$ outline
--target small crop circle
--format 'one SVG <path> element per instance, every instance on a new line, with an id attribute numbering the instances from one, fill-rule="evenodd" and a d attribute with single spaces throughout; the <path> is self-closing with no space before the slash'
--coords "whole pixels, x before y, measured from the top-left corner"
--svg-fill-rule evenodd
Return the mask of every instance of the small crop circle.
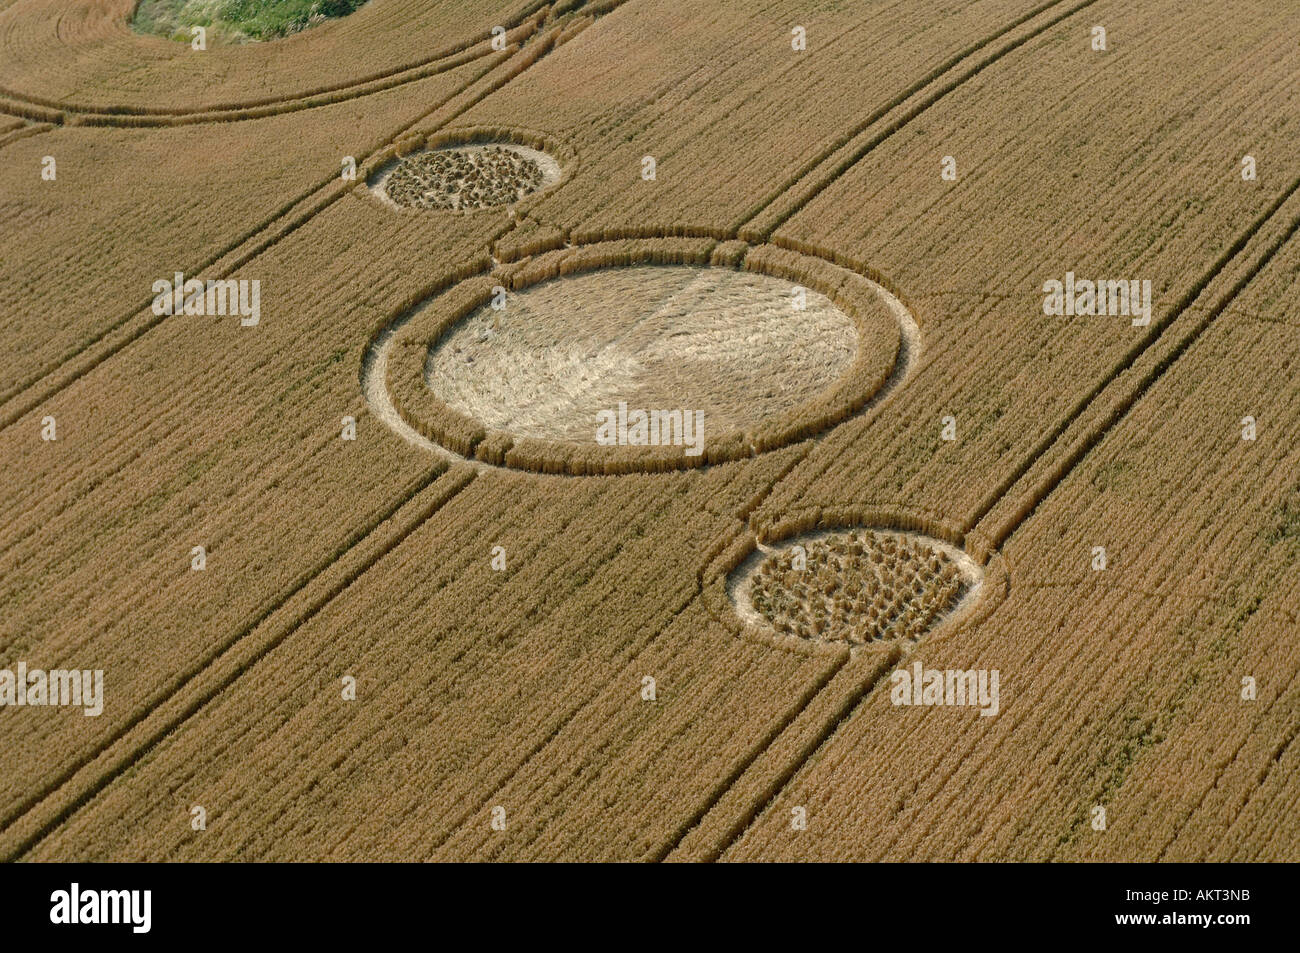
<path id="1" fill-rule="evenodd" d="M 767 553 L 749 579 L 743 594 L 749 610 L 780 633 L 815 641 L 860 644 L 888 641 L 914 642 L 956 609 L 978 580 L 957 553 L 933 540 L 914 534 L 881 530 L 857 530 L 820 535 Z"/>
<path id="2" fill-rule="evenodd" d="M 512 204 L 539 191 L 559 178 L 558 164 L 544 153 L 518 145 L 490 145 L 441 148 L 415 154 L 402 159 L 384 178 L 381 191 L 385 198 L 397 206 L 407 208 L 467 211 Z"/>

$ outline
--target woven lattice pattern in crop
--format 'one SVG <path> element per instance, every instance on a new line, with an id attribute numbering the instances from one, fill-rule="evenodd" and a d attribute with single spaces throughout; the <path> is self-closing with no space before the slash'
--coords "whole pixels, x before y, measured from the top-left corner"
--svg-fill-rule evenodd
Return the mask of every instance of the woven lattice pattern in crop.
<path id="1" fill-rule="evenodd" d="M 950 556 L 915 539 L 894 534 L 854 531 L 807 542 L 805 567 L 796 566 L 800 551 L 794 546 L 771 555 L 761 564 L 752 583 L 751 598 L 754 609 L 770 621 L 778 631 L 810 639 L 857 643 L 905 639 L 914 641 L 957 605 L 967 584 Z"/>
<path id="2" fill-rule="evenodd" d="M 513 150 L 500 147 L 488 147 L 481 150 L 442 150 L 423 153 L 404 159 L 393 172 L 386 185 L 386 194 L 396 204 L 408 207 L 459 210 L 469 210 L 512 203 L 541 188 L 545 176 L 537 162 Z"/>

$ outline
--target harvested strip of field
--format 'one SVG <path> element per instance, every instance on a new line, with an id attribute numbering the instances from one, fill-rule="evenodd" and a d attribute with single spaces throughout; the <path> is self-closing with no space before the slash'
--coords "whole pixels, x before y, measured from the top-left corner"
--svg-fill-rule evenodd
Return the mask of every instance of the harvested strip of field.
<path id="1" fill-rule="evenodd" d="M 897 640 L 913 643 L 974 595 L 981 575 L 974 562 L 949 545 L 913 534 L 880 530 L 825 532 L 789 541 L 780 547 L 760 549 L 749 566 L 741 566 L 730 586 L 741 618 L 747 621 L 761 620 L 780 633 L 817 641 L 858 644 Z"/>
<path id="2" fill-rule="evenodd" d="M 629 411 L 658 409 L 702 415 L 705 434 L 727 435 L 811 400 L 848 370 L 858 347 L 854 322 L 821 293 L 806 292 L 806 309 L 796 312 L 790 283 L 764 275 L 719 268 L 646 266 L 607 269 L 545 282 L 512 296 L 504 312 L 486 306 L 465 319 L 428 355 L 427 385 L 453 408 L 495 429 L 538 438 L 594 444 L 601 415 L 625 403 Z"/>
<path id="3" fill-rule="evenodd" d="M 463 211 L 510 204 L 559 182 L 562 173 L 558 162 L 546 153 L 523 146 L 507 144 L 448 146 L 405 157 L 382 172 L 371 185 L 372 192 L 396 207 Z"/>

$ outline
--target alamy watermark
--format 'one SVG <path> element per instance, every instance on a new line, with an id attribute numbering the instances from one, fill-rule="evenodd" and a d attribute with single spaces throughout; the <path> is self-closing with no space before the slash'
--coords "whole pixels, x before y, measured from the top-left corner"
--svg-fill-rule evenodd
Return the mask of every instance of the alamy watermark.
<path id="1" fill-rule="evenodd" d="M 0 669 L 0 707 L 14 707 L 65 706 L 82 707 L 84 716 L 97 717 L 103 712 L 103 670 L 28 669 L 25 662 L 18 662 L 16 670 Z"/>
<path id="2" fill-rule="evenodd" d="M 154 315 L 240 315 L 242 326 L 256 326 L 260 320 L 260 279 L 185 279 L 183 273 L 177 272 L 172 279 L 159 279 L 151 285 L 155 296 L 152 305 Z"/>
<path id="3" fill-rule="evenodd" d="M 1043 285 L 1044 298 L 1042 308 L 1044 314 L 1054 316 L 1132 316 L 1132 326 L 1149 325 L 1152 311 L 1152 284 L 1149 279 L 1141 280 L 1076 279 L 1074 272 L 1068 271 L 1064 281 L 1049 278 Z"/>
<path id="4" fill-rule="evenodd" d="M 601 410 L 596 415 L 597 425 L 595 435 L 596 443 L 603 446 L 685 446 L 685 456 L 699 456 L 703 451 L 703 412 L 687 410 L 629 410 L 626 401 L 620 401 L 616 409 Z"/>
<path id="5" fill-rule="evenodd" d="M 133 932 L 139 934 L 148 933 L 151 928 L 151 890 L 98 890 L 82 889 L 78 882 L 72 882 L 69 890 L 56 890 L 51 895 L 50 923 L 57 925 L 95 924 L 100 925 L 130 925 Z"/>
<path id="6" fill-rule="evenodd" d="M 950 670 L 924 669 L 919 660 L 909 669 L 900 667 L 891 674 L 890 700 L 893 705 L 960 706 L 979 706 L 981 718 L 996 716 L 1000 710 L 999 695 L 1000 670 Z"/>

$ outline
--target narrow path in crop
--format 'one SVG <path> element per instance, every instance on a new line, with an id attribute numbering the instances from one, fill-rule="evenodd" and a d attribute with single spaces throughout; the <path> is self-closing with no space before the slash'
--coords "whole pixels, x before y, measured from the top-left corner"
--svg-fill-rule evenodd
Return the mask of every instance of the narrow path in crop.
<path id="1" fill-rule="evenodd" d="M 142 300 L 98 334 L 0 394 L 0 430 L 6 429 L 167 319 L 152 313 L 151 298 Z M 201 274 L 215 268 L 210 278 L 225 279 L 352 191 L 355 183 L 342 181 L 336 173 L 331 173 L 213 254 L 196 267 L 182 269 L 185 274 Z M 535 64 L 549 49 L 530 61 L 533 51 L 526 40 L 514 53 L 500 57 L 440 99 L 437 103 L 383 138 L 381 144 L 357 154 L 358 167 L 418 124 L 470 90 L 482 80 L 485 87 L 430 129 L 429 134 L 440 130 Z M 556 29 L 540 37 L 539 42 L 554 44 Z M 512 63 L 522 66 L 518 72 L 511 69 Z"/>
<path id="2" fill-rule="evenodd" d="M 22 126 L 0 136 L 0 150 L 13 143 L 29 137 L 51 131 L 55 127 L 47 123 L 28 122 Z"/>
<path id="3" fill-rule="evenodd" d="M 150 748 L 198 712 L 295 630 L 355 581 L 472 481 L 478 470 L 468 465 L 455 465 L 446 470 L 435 469 L 425 481 L 403 495 L 374 522 L 349 538 L 336 554 L 307 572 L 297 585 L 278 599 L 251 625 L 224 642 L 195 667 L 180 675 L 155 699 L 140 707 L 112 737 L 69 766 L 58 778 L 0 819 L 0 862 L 16 859 L 31 849 L 121 775 Z M 524 72 L 551 51 L 560 27 L 553 28 L 540 39 L 545 46 L 518 70 L 505 72 L 429 131 L 443 127 Z M 245 252 L 220 277 L 224 277 L 258 255 L 351 189 L 335 190 L 319 200 L 319 206 L 289 222 L 280 232 Z M 161 322 L 161 318 L 151 321 L 75 375 L 77 379 Z M 394 134 L 394 140 L 493 70 L 492 66 Z M 277 614 L 291 614 L 288 624 L 271 627 Z M 506 66 L 527 50 L 525 46 L 505 61 Z M 324 594 L 312 597 L 312 588 L 324 588 Z M 350 560 L 356 567 L 338 569 Z M 309 604 L 300 610 L 295 605 L 304 600 Z M 333 581 L 327 578 L 332 573 L 341 577 Z M 316 192 L 337 180 L 333 178 Z M 262 627 L 271 630 L 259 636 Z"/>
<path id="4" fill-rule="evenodd" d="M 733 229 L 743 237 L 766 240 L 778 228 L 805 207 L 850 168 L 932 106 L 992 64 L 1073 15 L 1093 5 L 1099 0 L 1083 0 L 1055 13 L 999 47 L 986 57 L 978 55 L 1045 13 L 1061 6 L 1066 0 L 1050 0 L 961 51 L 912 84 L 847 132 L 837 138 L 749 212 Z M 857 140 L 896 110 L 903 110 L 878 130 L 855 145 Z M 793 200 L 781 209 L 775 206 L 788 194 Z M 977 57 L 975 61 L 951 76 L 963 63 Z M 918 95 L 918 100 L 906 110 L 901 108 Z"/>
<path id="5" fill-rule="evenodd" d="M 602 686 L 595 685 L 579 699 L 569 701 L 566 709 L 549 731 L 511 764 L 496 781 L 484 788 L 488 793 L 460 812 L 430 847 L 422 860 L 438 860 L 437 855 L 450 840 L 464 829 L 474 817 L 484 815 L 499 796 L 520 773 L 524 771 L 557 741 L 568 727 L 604 690 Z M 697 589 L 673 609 L 671 616 L 642 643 L 627 647 L 611 664 L 630 665 L 639 654 L 651 648 L 680 615 L 700 596 Z"/>
<path id="6" fill-rule="evenodd" d="M 759 786 L 755 793 L 744 798 L 748 808 L 737 813 L 719 840 L 698 856 L 690 856 L 691 860 L 718 861 L 768 809 L 804 765 L 817 755 L 840 728 L 887 678 L 889 673 L 902 657 L 895 653 L 880 658 L 874 671 L 866 678 L 854 672 L 854 682 L 837 702 L 832 698 L 833 706 L 828 716 L 820 713 L 821 723 L 801 727 L 794 718 L 789 723 L 789 732 L 793 735 L 801 728 L 811 736 L 801 741 L 797 738 L 791 739 L 797 748 L 778 768 L 774 764 L 767 772 L 772 775 L 768 780 L 755 779 Z M 684 849 L 685 837 L 673 844 L 669 852 Z M 799 719 L 812 710 L 812 701 L 798 712 Z M 696 826 L 706 820 L 702 815 Z"/>
<path id="7" fill-rule="evenodd" d="M 164 321 L 167 317 L 152 314 L 150 298 L 139 301 L 102 331 L 0 394 L 0 429 L 5 429 Z M 352 187 L 333 172 L 329 177 L 318 181 L 250 229 L 241 234 L 194 267 L 182 269 L 185 274 L 202 274 L 224 262 L 224 266 L 212 274 L 213 279 L 224 279 L 348 193 Z M 494 68 L 488 67 L 450 92 L 431 108 L 384 140 L 389 142 L 461 94 Z M 378 146 L 357 156 L 359 165 L 384 147 Z"/>
<path id="8" fill-rule="evenodd" d="M 808 760 L 814 757 L 914 646 L 902 644 L 864 647 L 862 657 L 846 652 L 844 660 L 812 696 L 806 697 L 773 734 L 765 738 L 732 776 L 657 855 L 656 859 L 717 861 L 767 808 Z M 928 546 L 938 545 L 958 563 L 969 587 L 959 602 L 924 633 L 926 638 L 943 626 L 957 622 L 977 605 L 985 574 L 960 547 L 920 534 L 898 531 L 892 535 L 921 540 Z M 743 585 L 765 555 L 775 551 L 772 547 L 761 547 L 732 572 L 736 585 Z M 828 537 L 839 530 L 816 530 L 784 540 L 782 545 Z M 729 580 L 728 593 L 733 603 L 739 602 Z M 751 607 L 752 621 L 770 626 L 766 619 L 757 618 Z M 738 615 L 748 618 L 743 606 L 737 605 Z M 785 746 L 787 753 L 778 752 L 775 746 Z"/>
<path id="9" fill-rule="evenodd" d="M 1244 273 L 1188 328 L 1171 343 L 1169 330 L 1186 314 L 1190 317 L 1193 304 L 1234 260 L 1238 259 L 1252 239 L 1265 228 L 1284 204 L 1300 191 L 1300 179 L 1296 180 L 1242 233 L 1160 323 L 1155 334 L 1147 336 L 1055 429 L 1036 447 L 1034 453 L 1018 467 L 1016 473 L 964 528 L 969 533 L 1038 461 L 1069 436 L 1070 427 L 1099 399 L 1113 393 L 1113 409 L 1097 424 L 1072 438 L 1077 442 L 1065 461 L 1032 489 L 1032 504 L 1024 513 L 991 536 L 997 550 L 1036 513 L 1044 500 L 1097 444 L 1110 432 L 1163 375 L 1203 334 L 1300 229 L 1300 214 L 1291 219 L 1288 225 L 1251 260 Z M 809 747 L 789 770 L 781 787 L 794 778 L 802 767 L 831 739 L 837 730 L 870 695 L 874 684 L 869 684 L 843 716 L 831 723 L 815 745 Z M 1167 345 L 1157 362 L 1127 388 L 1122 374 L 1162 341 Z M 747 826 L 735 831 L 732 839 L 716 854 L 720 858 L 764 812 L 758 809 Z M 780 787 L 765 795 L 768 806 L 780 792 Z"/>
<path id="10" fill-rule="evenodd" d="M 1192 320 L 1193 306 L 1232 262 L 1241 257 L 1248 243 L 1265 229 L 1276 214 L 1300 189 L 1299 177 L 1218 258 L 1199 282 L 1180 298 L 1172 310 L 1157 324 L 1155 333 L 1145 336 L 1090 392 L 1065 419 L 1059 422 L 991 499 L 967 523 L 967 531 L 977 526 L 1034 466 L 1057 446 L 1074 445 L 1065 451 L 1064 461 L 1031 485 L 1030 502 L 1019 515 L 988 533 L 995 548 L 1000 548 L 1030 519 L 1049 495 L 1112 430 L 1178 359 L 1192 346 L 1300 229 L 1300 215 L 1295 216 L 1279 235 L 1251 260 L 1244 273 L 1196 319 Z M 1099 421 L 1072 434 L 1071 427 L 1096 403 L 1111 404 L 1111 410 Z M 1135 382 L 1126 382 L 1124 377 L 1144 355 L 1159 352 L 1159 357 Z M 1179 324 L 1184 315 L 1188 317 L 1189 329 Z"/>
<path id="11" fill-rule="evenodd" d="M 327 559 L 304 574 L 298 584 L 271 603 L 250 625 L 221 643 L 149 701 L 141 705 L 123 725 L 87 755 L 81 757 L 50 784 L 7 815 L 0 824 L 0 862 L 17 860 L 128 769 L 136 760 L 189 719 L 201 712 L 209 703 L 412 534 L 475 479 L 475 471 L 464 466 L 431 471 Z"/>
<path id="12" fill-rule="evenodd" d="M 0 90 L 0 108 L 0 113 L 21 116 L 24 111 L 14 104 L 37 106 L 44 121 L 56 126 L 75 125 L 137 129 L 245 121 L 331 105 L 387 91 L 409 83 L 432 77 L 497 53 L 490 48 L 480 51 L 469 50 L 442 58 L 429 65 L 387 80 L 371 81 L 257 105 L 214 107 L 194 112 L 159 110 L 134 111 L 130 109 L 108 112 L 86 107 L 69 106 L 26 99 Z"/>

